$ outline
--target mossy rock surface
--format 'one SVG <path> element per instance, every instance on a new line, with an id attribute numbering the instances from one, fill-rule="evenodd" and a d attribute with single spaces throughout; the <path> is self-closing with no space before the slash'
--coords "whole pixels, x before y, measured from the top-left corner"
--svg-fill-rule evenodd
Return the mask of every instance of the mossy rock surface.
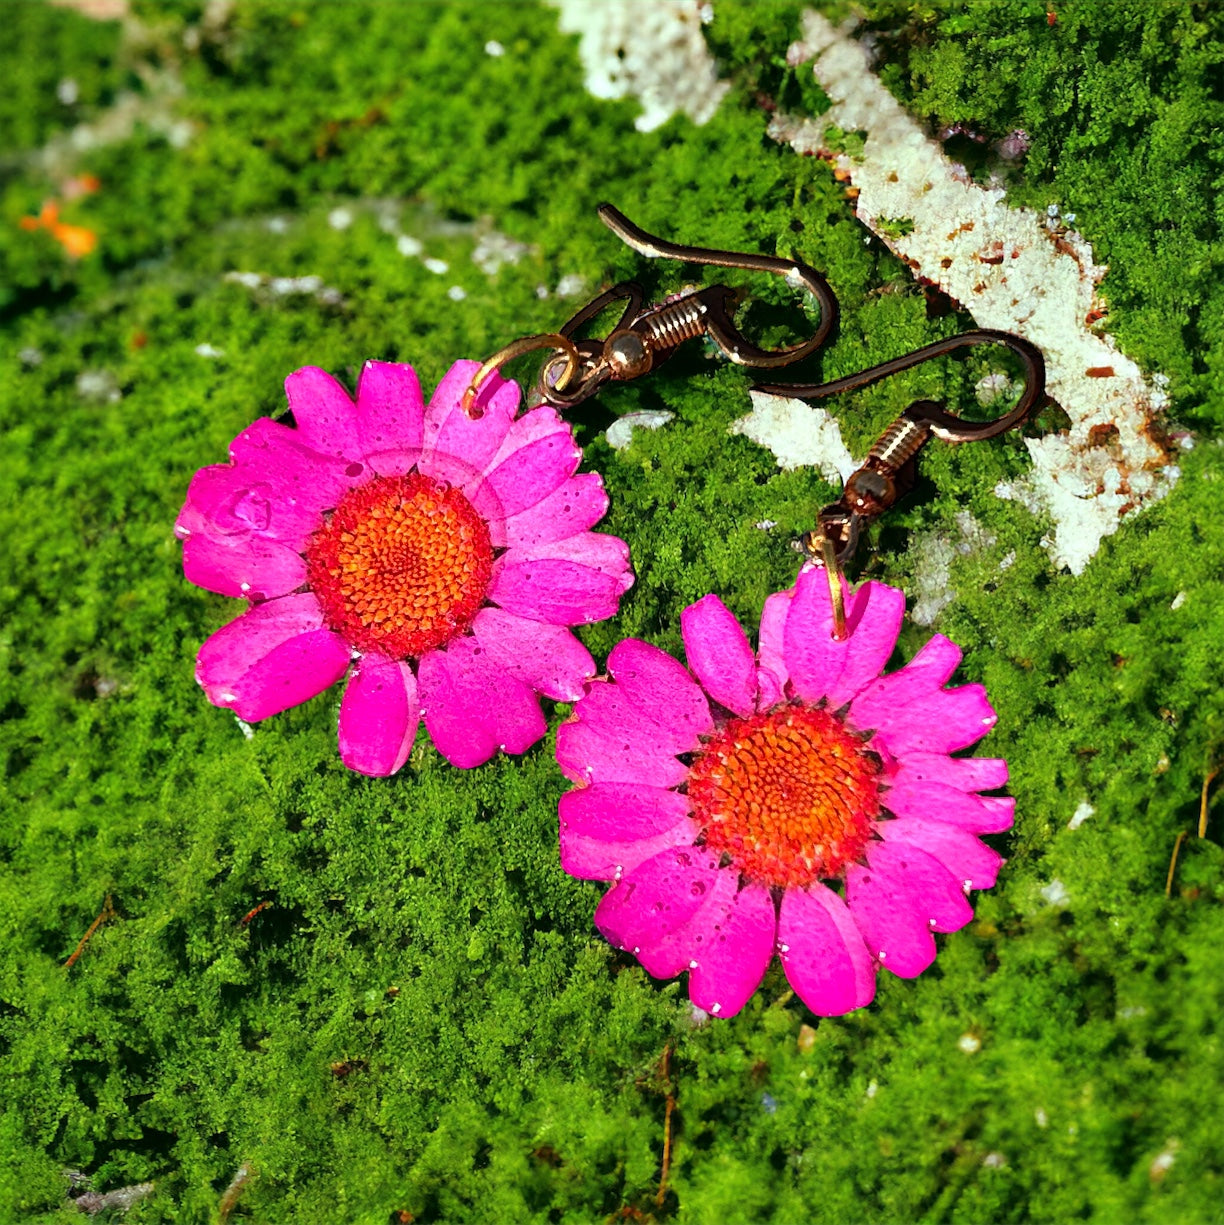
<path id="1" fill-rule="evenodd" d="M 837 342 L 811 369 L 838 375 L 970 326 L 966 315 L 932 319 L 910 273 L 861 227 L 829 167 L 768 140 L 768 99 L 815 114 L 826 104 L 809 77 L 785 66 L 801 7 L 718 1 L 706 36 L 733 88 L 711 120 L 635 131 L 636 101 L 590 97 L 576 48 L 551 9 L 528 4 L 138 3 L 125 24 L 25 1 L 6 5 L 0 108 L 0 887 L 0 1221 L 78 1221 L 64 1171 L 82 1171 L 99 1192 L 152 1181 L 127 1222 L 211 1222 L 240 1165 L 252 1170 L 230 1221 L 427 1222 L 1210 1222 L 1224 1220 L 1222 821 L 1185 840 L 1169 897 L 1165 877 L 1178 833 L 1196 830 L 1205 777 L 1224 756 L 1224 452 L 1222 8 L 1148 1 L 865 5 L 881 77 L 921 121 L 970 124 L 991 140 L 1023 127 L 1032 145 L 1009 198 L 1069 210 L 1109 271 L 1110 328 L 1129 357 L 1170 377 L 1171 421 L 1194 433 L 1169 496 L 1122 524 L 1079 578 L 1051 569 L 1040 520 L 991 491 L 1029 469 L 1021 438 L 924 454 L 919 489 L 872 533 L 855 571 L 907 587 L 920 567 L 916 539 L 955 534 L 966 508 L 984 528 L 980 543 L 950 567 L 955 596 L 936 625 L 966 649 L 960 679 L 985 682 L 1000 716 L 986 751 L 1010 759 L 1017 814 L 1000 883 L 919 980 L 883 976 L 877 1003 L 846 1018 L 815 1021 L 774 968 L 740 1017 L 695 1028 L 682 984 L 657 984 L 599 938 L 590 921 L 601 887 L 567 878 L 558 865 L 552 737 L 527 754 L 459 773 L 421 736 L 404 770 L 389 782 L 350 774 L 335 755 L 337 690 L 245 732 L 230 712 L 209 707 L 192 676 L 197 646 L 239 607 L 186 584 L 172 527 L 189 479 L 255 417 L 282 411 L 284 375 L 312 363 L 351 383 L 365 358 L 412 362 L 428 387 L 459 357 L 483 357 L 514 336 L 552 329 L 582 302 L 556 290 L 638 277 L 659 294 L 681 286 L 684 269 L 642 262 L 600 227 L 594 207 L 608 197 L 647 228 L 690 243 L 797 255 L 826 270 L 844 305 Z M 614 388 L 573 414 L 587 469 L 603 472 L 613 507 L 603 526 L 630 542 L 638 577 L 617 618 L 579 631 L 598 661 L 628 635 L 680 654 L 680 609 L 713 590 L 751 627 L 766 595 L 794 580 L 793 539 L 836 491 L 811 468 L 780 473 L 772 455 L 726 428 L 749 410 L 747 374 L 693 350 L 644 382 Z M 971 403 L 978 366 L 950 363 L 830 405 L 856 454 L 916 395 Z M 62 205 L 61 220 L 97 233 L 96 250 L 73 260 L 50 231 L 20 225 L 83 174 L 99 184 Z M 666 408 L 674 420 L 615 451 L 604 432 L 620 414 Z M 492 274 L 471 257 L 495 233 L 523 248 Z M 71 968 L 64 964 L 108 896 L 115 908 Z M 673 1157 L 665 1195 L 657 1197 L 669 1092 Z M 907 626 L 897 658 L 910 657 L 930 631 Z"/>

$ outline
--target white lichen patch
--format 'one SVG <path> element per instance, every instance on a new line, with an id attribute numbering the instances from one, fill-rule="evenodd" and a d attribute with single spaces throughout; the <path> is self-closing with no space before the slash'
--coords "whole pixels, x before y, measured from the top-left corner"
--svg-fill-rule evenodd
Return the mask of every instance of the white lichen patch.
<path id="1" fill-rule="evenodd" d="M 844 443 L 838 423 L 823 407 L 809 404 L 801 400 L 757 391 L 749 391 L 753 411 L 729 425 L 728 433 L 746 437 L 771 451 L 775 456 L 779 467 L 786 471 L 805 466 L 816 467 L 825 479 L 841 485 L 858 466 Z"/>
<path id="2" fill-rule="evenodd" d="M 911 618 L 915 624 L 926 626 L 933 625 L 940 613 L 956 599 L 956 593 L 951 584 L 951 567 L 956 558 L 970 555 L 996 544 L 996 537 L 988 531 L 966 510 L 954 516 L 955 533 L 940 529 L 916 534 L 910 549 L 914 567 L 913 580 L 914 603 Z"/>
<path id="3" fill-rule="evenodd" d="M 589 0 L 551 0 L 560 13 L 559 26 L 562 32 L 581 35 L 580 50 L 588 92 L 599 98 L 612 99 L 634 96 L 644 108 L 634 124 L 639 131 L 651 131 L 679 112 L 688 115 L 696 124 L 703 124 L 714 114 L 730 86 L 718 79 L 717 66 L 704 41 L 701 28 L 712 16 L 711 6 L 698 0 L 621 0 L 593 3 Z"/>
<path id="4" fill-rule="evenodd" d="M 1082 800 L 1077 807 L 1066 827 L 1070 830 L 1077 830 L 1083 823 L 1094 815 L 1096 811 L 1093 805 L 1086 800 Z"/>
<path id="5" fill-rule="evenodd" d="M 856 215 L 926 283 L 936 286 L 968 310 L 979 326 L 1015 333 L 1037 345 L 1045 355 L 1049 392 L 1071 419 L 1066 433 L 1026 441 L 1034 465 L 1031 479 L 995 490 L 1054 520 L 1055 529 L 1049 545 L 1053 562 L 1080 574 L 1105 537 L 1116 531 L 1120 518 L 1164 494 L 1177 476 L 1156 424 L 1168 394 L 1092 325 L 1103 315 L 1098 286 L 1108 269 L 1095 263 L 1091 246 L 1059 217 L 1008 206 L 1002 187 L 980 187 L 931 140 L 869 69 L 866 49 L 818 13 L 805 14 L 803 39 L 787 55 L 792 66 L 813 60 L 814 75 L 834 105 L 817 120 L 776 114 L 770 124 L 771 135 L 802 153 L 824 156 L 857 192 Z M 829 149 L 825 133 L 833 128 L 863 134 L 862 153 L 855 157 Z"/>
<path id="6" fill-rule="evenodd" d="M 1049 906 L 1060 907 L 1064 906 L 1070 901 L 1070 896 L 1063 882 L 1056 878 L 1040 890 L 1040 895 Z"/>
<path id="7" fill-rule="evenodd" d="M 626 449 L 632 441 L 632 433 L 635 428 L 657 430 L 674 418 L 674 414 L 664 410 L 642 410 L 625 414 L 606 429 L 605 436 L 608 443 L 613 449 L 620 451 Z"/>
<path id="8" fill-rule="evenodd" d="M 223 279 L 227 282 L 241 285 L 267 301 L 296 297 L 312 297 L 323 306 L 344 306 L 345 299 L 339 289 L 326 285 L 318 275 L 311 274 L 295 277 L 272 277 L 252 271 L 232 270 L 225 273 Z"/>

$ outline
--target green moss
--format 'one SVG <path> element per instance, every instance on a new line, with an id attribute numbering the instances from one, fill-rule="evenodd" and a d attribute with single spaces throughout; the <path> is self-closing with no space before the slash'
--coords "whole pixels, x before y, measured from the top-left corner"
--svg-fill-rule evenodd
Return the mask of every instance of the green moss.
<path id="1" fill-rule="evenodd" d="M 27 155 L 4 162 L 0 322 L 0 743 L 6 782 L 0 793 L 0 1219 L 69 1222 L 62 1170 L 84 1170 L 101 1190 L 154 1180 L 128 1221 L 209 1221 L 241 1162 L 257 1171 L 230 1220 L 483 1221 L 592 1222 L 626 1209 L 681 1222 L 1204 1222 L 1219 1220 L 1224 916 L 1219 835 L 1186 841 L 1170 900 L 1163 881 L 1176 835 L 1196 823 L 1201 782 L 1224 737 L 1218 661 L 1224 602 L 1216 263 L 1220 224 L 1210 186 L 1224 143 L 1211 84 L 1221 21 L 1209 7 L 1061 4 L 1054 28 L 1035 5 L 873 6 L 882 72 L 921 115 L 1034 138 L 1015 196 L 1063 205 L 1110 263 L 1111 323 L 1124 350 L 1173 375 L 1176 413 L 1202 430 L 1171 495 L 1111 537 L 1081 579 L 1051 572 L 1032 516 L 990 490 L 1028 470 L 1022 440 L 925 452 L 916 493 L 875 531 L 858 571 L 906 586 L 914 532 L 946 532 L 968 507 L 996 542 L 955 562 L 942 629 L 967 649 L 962 678 L 986 682 L 1001 717 L 988 751 L 1009 757 L 1019 815 L 1002 881 L 919 981 L 886 978 L 871 1010 L 818 1024 L 788 993 L 777 967 L 739 1019 L 692 1030 L 682 986 L 658 985 L 596 937 L 590 919 L 600 888 L 566 878 L 555 856 L 558 777 L 549 745 L 460 774 L 422 738 L 394 781 L 349 774 L 335 758 L 335 692 L 260 725 L 249 740 L 230 714 L 207 706 L 191 676 L 196 646 L 237 607 L 185 584 L 171 527 L 187 483 L 253 416 L 281 411 L 283 375 L 309 362 L 351 379 L 364 357 L 412 360 L 428 384 L 459 356 L 482 356 L 516 335 L 553 328 L 580 303 L 536 294 L 575 273 L 593 288 L 632 275 L 667 293 L 693 271 L 641 262 L 598 225 L 593 206 L 608 196 L 645 226 L 689 242 L 795 254 L 827 271 L 844 304 L 839 336 L 810 374 L 837 377 L 962 328 L 966 319 L 931 320 L 908 272 L 861 229 L 827 168 L 767 141 L 761 91 L 818 114 L 825 100 L 784 65 L 799 7 L 720 3 L 710 35 L 737 87 L 710 124 L 634 132 L 635 103 L 588 98 L 574 48 L 548 10 L 526 5 L 238 4 L 223 27 L 198 27 L 200 5 L 143 5 L 144 49 L 119 50 L 116 27 L 22 4 L 18 37 L 0 47 L 12 114 L 5 150 L 20 153 L 60 130 L 53 84 L 70 74 L 105 105 L 124 55 L 180 75 L 185 92 L 165 115 L 195 125 L 181 148 L 151 121 L 77 159 L 104 184 L 70 216 L 99 230 L 99 252 L 72 266 L 51 239 L 15 226 L 57 187 Z M 753 625 L 765 596 L 794 577 L 793 538 L 834 491 L 810 470 L 779 473 L 771 455 L 725 428 L 747 411 L 747 376 L 691 349 L 651 380 L 612 389 L 574 414 L 580 440 L 613 497 L 607 528 L 631 542 L 638 578 L 617 619 L 581 631 L 597 658 L 634 634 L 679 653 L 679 610 L 712 589 Z M 982 358 L 930 366 L 831 405 L 857 453 L 915 396 L 938 396 L 969 412 Z M 747 277 L 764 335 L 801 334 L 805 321 L 782 286 Z M 532 250 L 490 278 L 470 261 L 484 221 Z M 676 419 L 613 452 L 602 433 L 618 413 L 665 406 Z M 316 277 L 337 294 L 279 294 L 225 276 Z M 676 1100 L 671 1191 L 655 1205 L 668 1087 Z M 117 911 L 70 970 L 63 964 L 109 894 Z M 398 252 L 391 227 L 419 237 L 445 276 Z M 120 398 L 89 393 L 89 371 L 107 372 Z M 1065 827 L 1082 799 L 1096 810 L 1076 831 Z M 901 658 L 927 636 L 907 628 Z"/>

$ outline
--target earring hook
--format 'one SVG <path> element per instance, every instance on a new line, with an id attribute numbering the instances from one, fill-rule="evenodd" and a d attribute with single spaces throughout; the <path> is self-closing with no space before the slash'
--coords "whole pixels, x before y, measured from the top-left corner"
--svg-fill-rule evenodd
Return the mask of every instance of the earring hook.
<path id="1" fill-rule="evenodd" d="M 473 416 L 479 386 L 506 360 L 536 348 L 556 348 L 559 356 L 546 362 L 534 388 L 541 401 L 560 407 L 573 406 L 592 396 L 605 381 L 626 381 L 644 375 L 667 358 L 686 340 L 708 335 L 727 358 L 739 365 L 775 370 L 802 360 L 822 346 L 838 320 L 838 301 L 824 277 L 804 261 L 690 246 L 666 241 L 641 229 L 608 203 L 598 208 L 599 219 L 631 248 L 647 257 L 776 274 L 813 295 L 820 307 L 820 321 L 812 337 L 798 344 L 769 351 L 753 344 L 735 327 L 733 312 L 738 294 L 728 285 L 716 285 L 676 295 L 659 304 L 644 308 L 645 294 L 635 282 L 621 283 L 590 301 L 555 332 L 516 341 L 483 363 L 461 400 L 466 413 Z M 619 321 L 606 339 L 573 340 L 574 333 L 613 302 L 626 302 Z M 562 356 L 566 359 L 565 369 L 558 375 L 555 367 Z"/>
<path id="2" fill-rule="evenodd" d="M 805 534 L 800 543 L 812 562 L 824 564 L 828 541 L 834 541 L 836 565 L 841 566 L 855 551 L 863 524 L 885 512 L 906 489 L 899 480 L 906 465 L 913 460 L 931 435 L 953 444 L 989 439 L 1018 426 L 1046 401 L 1044 359 L 1039 349 L 1017 335 L 989 329 L 979 329 L 937 342 L 855 374 L 821 384 L 765 385 L 754 389 L 772 394 L 812 399 L 855 390 L 948 353 L 986 343 L 1002 344 L 1016 354 L 1024 365 L 1025 385 L 1016 407 L 996 419 L 981 423 L 969 422 L 947 411 L 943 405 L 929 400 L 915 401 L 889 426 L 872 447 L 862 466 L 847 479 L 840 499 L 819 512 L 817 530 Z"/>

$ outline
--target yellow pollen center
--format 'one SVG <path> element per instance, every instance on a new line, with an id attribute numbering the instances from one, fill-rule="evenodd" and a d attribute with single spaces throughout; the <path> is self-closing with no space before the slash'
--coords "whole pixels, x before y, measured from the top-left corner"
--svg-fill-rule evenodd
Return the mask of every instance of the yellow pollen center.
<path id="1" fill-rule="evenodd" d="M 380 478 L 347 493 L 306 549 L 309 582 L 321 604 L 328 623 L 358 649 L 378 651 L 393 658 L 419 656 L 465 631 L 482 605 L 489 584 L 493 557 L 487 525 L 460 491 L 416 472 L 406 477 Z"/>
<path id="2" fill-rule="evenodd" d="M 748 879 L 771 886 L 801 886 L 836 876 L 864 852 L 880 809 L 877 779 L 879 764 L 863 743 L 826 709 L 793 705 L 765 714 L 730 721 L 710 738 L 691 767 L 687 790 L 707 847 L 728 857 Z"/>

